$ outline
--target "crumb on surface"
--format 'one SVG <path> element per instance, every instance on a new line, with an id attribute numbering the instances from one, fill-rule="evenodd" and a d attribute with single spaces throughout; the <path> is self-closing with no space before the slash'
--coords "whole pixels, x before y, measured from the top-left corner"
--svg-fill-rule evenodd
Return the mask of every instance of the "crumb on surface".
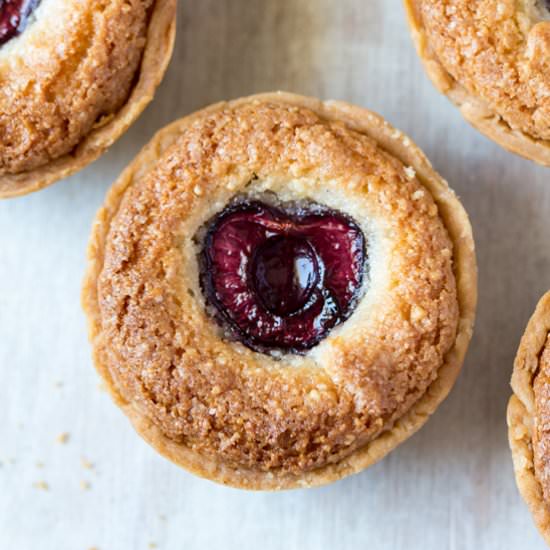
<path id="1" fill-rule="evenodd" d="M 89 470 L 93 470 L 95 465 L 84 457 L 81 457 L 81 463 L 82 467 Z"/>
<path id="2" fill-rule="evenodd" d="M 64 433 L 60 433 L 56 438 L 56 442 L 61 444 L 65 444 L 69 441 L 70 437 L 70 434 L 67 432 L 62 432 Z"/>
<path id="3" fill-rule="evenodd" d="M 91 488 L 91 484 L 87 481 L 86 480 L 82 480 L 80 483 L 80 486 L 83 491 L 86 491 L 90 489 Z"/>
<path id="4" fill-rule="evenodd" d="M 49 490 L 49 486 L 47 482 L 43 481 L 39 481 L 34 483 L 33 482 L 33 487 L 39 490 L 47 491 Z"/>

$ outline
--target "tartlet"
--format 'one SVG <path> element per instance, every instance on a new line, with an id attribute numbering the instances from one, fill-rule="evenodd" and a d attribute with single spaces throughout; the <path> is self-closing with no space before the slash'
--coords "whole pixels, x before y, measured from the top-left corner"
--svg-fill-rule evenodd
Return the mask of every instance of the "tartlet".
<path id="1" fill-rule="evenodd" d="M 545 0 L 451 0 L 447 2 L 436 0 L 404 0 L 415 44 L 427 72 L 437 89 L 459 107 L 464 118 L 485 135 L 507 149 L 546 166 L 550 165 L 550 5 Z"/>
<path id="2" fill-rule="evenodd" d="M 151 100 L 169 62 L 175 37 L 176 0 L 15 0 L 0 7 L 0 148 L 0 198 L 13 197 L 41 189 L 77 171 L 97 158 L 129 127 Z"/>
<path id="3" fill-rule="evenodd" d="M 534 518 L 535 523 L 548 544 L 550 544 L 550 364 L 550 291 L 540 301 L 523 335 L 515 361 L 512 382 L 513 395 L 508 404 L 508 433 L 517 485 Z"/>
<path id="4" fill-rule="evenodd" d="M 357 472 L 377 461 L 422 426 L 449 392 L 459 372 L 472 333 L 477 295 L 477 272 L 471 227 L 463 206 L 412 141 L 373 112 L 344 103 L 275 92 L 214 105 L 163 128 L 113 185 L 95 222 L 89 248 L 89 265 L 83 288 L 83 305 L 87 314 L 95 364 L 115 400 L 144 439 L 169 459 L 198 475 L 238 488 L 271 490 L 322 485 Z"/>

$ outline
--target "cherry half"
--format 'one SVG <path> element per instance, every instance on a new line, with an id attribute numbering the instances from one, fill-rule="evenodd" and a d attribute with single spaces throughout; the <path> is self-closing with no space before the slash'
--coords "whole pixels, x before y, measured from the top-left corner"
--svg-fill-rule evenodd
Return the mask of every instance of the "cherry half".
<path id="1" fill-rule="evenodd" d="M 0 46 L 19 34 L 24 30 L 27 24 L 29 17 L 38 5 L 41 0 L 0 0 Z"/>
<path id="2" fill-rule="evenodd" d="M 364 279 L 366 259 L 365 238 L 357 224 L 348 216 L 316 204 L 299 205 L 287 203 L 276 207 L 257 201 L 242 201 L 228 207 L 208 223 L 201 256 L 201 285 L 209 305 L 213 306 L 217 318 L 242 343 L 257 351 L 268 352 L 278 350 L 300 353 L 312 348 L 329 333 L 331 329 L 349 317 L 356 306 Z"/>

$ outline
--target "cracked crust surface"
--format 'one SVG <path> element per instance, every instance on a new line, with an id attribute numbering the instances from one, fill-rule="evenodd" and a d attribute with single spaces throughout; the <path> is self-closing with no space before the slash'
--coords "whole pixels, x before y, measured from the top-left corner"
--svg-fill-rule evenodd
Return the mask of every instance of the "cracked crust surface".
<path id="1" fill-rule="evenodd" d="M 550 11 L 542 0 L 482 0 L 475 2 L 464 0 L 404 0 L 418 53 L 423 61 L 428 74 L 438 89 L 460 107 L 462 114 L 475 127 L 505 148 L 544 165 L 550 165 Z"/>
<path id="2" fill-rule="evenodd" d="M 533 516 L 536 524 L 548 544 L 550 544 L 550 365 L 550 291 L 541 299 L 527 327 L 521 342 L 515 362 L 512 383 L 514 394 L 509 402 L 508 411 L 509 440 L 512 452 L 517 485 Z"/>
<path id="3" fill-rule="evenodd" d="M 96 158 L 129 127 L 149 102 L 164 73 L 170 57 L 174 41 L 176 0 L 42 0 L 26 30 L 0 48 L 0 198 L 24 194 L 41 188 L 78 170 Z"/>
<path id="4" fill-rule="evenodd" d="M 420 427 L 449 391 L 459 371 L 471 335 L 476 299 L 476 268 L 470 224 L 460 202 L 411 141 L 373 113 L 341 102 L 323 102 L 288 94 L 268 94 L 213 106 L 179 121 L 160 131 L 112 188 L 94 226 L 83 293 L 96 365 L 114 396 L 142 436 L 167 457 L 190 470 L 212 480 L 244 488 L 273 489 L 320 485 L 358 471 L 379 459 Z M 202 225 L 239 193 L 253 193 L 274 192 L 283 200 L 310 199 L 347 213 L 359 222 L 369 241 L 369 280 L 366 294 L 350 319 L 304 356 L 285 355 L 280 360 L 252 351 L 228 339 L 207 313 L 198 281 L 197 244 L 193 238 Z"/>

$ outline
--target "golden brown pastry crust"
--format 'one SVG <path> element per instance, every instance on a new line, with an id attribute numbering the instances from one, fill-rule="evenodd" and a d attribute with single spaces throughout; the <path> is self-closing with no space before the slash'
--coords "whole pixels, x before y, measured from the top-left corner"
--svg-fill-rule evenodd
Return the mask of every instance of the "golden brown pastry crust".
<path id="1" fill-rule="evenodd" d="M 175 37 L 176 0 L 133 1 L 133 5 L 116 1 L 91 2 L 89 7 L 79 5 L 74 33 L 69 33 L 68 44 L 57 43 L 50 56 L 41 35 L 49 29 L 40 27 L 40 18 L 20 36 L 7 43 L 0 52 L 0 76 L 4 82 L 0 93 L 3 107 L 0 112 L 0 198 L 13 197 L 41 189 L 77 171 L 96 159 L 125 132 L 152 99 L 170 60 Z M 72 80 L 76 83 L 76 91 L 71 86 Z M 124 40 L 127 48 L 121 47 Z"/>
<path id="2" fill-rule="evenodd" d="M 267 94 L 213 106 L 162 129 L 115 183 L 97 217 L 89 251 L 90 264 L 83 291 L 83 304 L 89 318 L 95 363 L 113 395 L 143 437 L 168 458 L 199 475 L 226 484 L 249 489 L 275 489 L 321 485 L 363 469 L 378 460 L 419 428 L 449 392 L 462 363 L 473 329 L 477 285 L 474 247 L 468 218 L 456 197 L 411 140 L 369 111 L 340 102 L 324 102 L 288 94 Z M 366 149 L 371 154 L 372 186 L 383 181 L 391 193 L 411 194 L 420 203 L 414 208 L 404 199 L 394 201 L 394 217 L 405 220 L 409 216 L 429 238 L 419 245 L 449 252 L 430 256 L 435 263 L 420 277 L 433 280 L 424 287 L 429 294 L 417 297 L 417 306 L 404 313 L 411 325 L 425 323 L 418 338 L 403 333 L 400 348 L 404 364 L 408 353 L 421 367 L 411 366 L 401 380 L 382 351 L 378 361 L 386 362 L 393 387 L 383 380 L 384 368 L 363 373 L 370 381 L 354 378 L 353 370 L 365 356 L 372 359 L 372 347 L 356 336 L 364 337 L 364 326 L 354 330 L 354 316 L 363 320 L 360 307 L 339 333 L 332 334 L 317 356 L 302 358 L 285 370 L 270 359 L 222 339 L 193 291 L 190 299 L 181 281 L 190 288 L 192 277 L 178 272 L 190 228 L 204 220 L 203 210 L 221 208 L 247 177 L 238 170 L 257 157 L 266 156 L 257 168 L 262 180 L 262 165 L 275 172 L 281 158 L 294 162 L 283 164 L 285 173 L 299 179 L 308 171 L 318 175 L 315 157 L 324 157 L 325 176 L 338 181 L 338 169 L 351 180 L 346 192 L 352 193 L 357 162 L 364 167 Z M 296 452 L 302 442 L 307 447 L 308 437 L 287 449 L 282 438 L 269 448 L 269 430 L 241 398 L 243 391 L 250 402 L 258 392 L 275 431 L 290 418 L 306 433 L 317 435 L 316 446 Z M 266 120 L 274 115 L 273 132 L 299 131 L 302 148 L 279 149 L 275 138 L 261 149 L 251 136 L 265 136 Z M 149 265 L 146 280 L 142 274 L 122 275 L 119 267 L 145 265 L 143 251 L 147 255 L 168 235 L 181 235 Z M 349 409 L 362 406 L 361 398 L 379 408 L 369 427 L 353 425 L 361 417 Z M 149 323 L 154 327 L 155 351 L 136 335 Z M 332 362 L 327 373 L 311 370 L 311 365 L 326 358 Z M 180 346 L 174 356 L 186 366 L 179 370 L 164 335 Z M 161 286 L 160 278 L 177 290 L 177 305 Z M 183 212 L 183 218 L 200 217 L 182 231 L 175 230 Z M 335 387 L 339 371 L 354 392 Z M 189 175 L 206 163 L 212 170 L 197 178 Z M 209 407 L 223 419 L 221 427 L 208 418 Z M 119 302 L 119 284 L 126 285 L 130 295 Z M 190 203 L 173 217 L 174 196 L 177 203 Z M 177 325 L 182 314 L 192 319 L 179 332 Z M 157 206 L 142 199 L 156 196 Z M 390 175 L 385 175 L 379 165 L 387 164 Z M 182 375 L 187 377 L 172 386 L 171 381 Z M 335 419 L 340 421 L 327 430 L 325 425 Z M 169 316 L 156 315 L 166 306 Z M 209 205 L 220 194 L 219 205 Z M 223 434 L 223 422 L 232 428 Z M 197 393 L 185 396 L 190 386 Z M 164 371 L 156 367 L 167 360 Z M 414 342 L 418 349 L 405 351 Z M 374 307 L 370 301 L 364 309 L 368 311 Z M 160 206 L 163 216 L 154 215 Z"/>
<path id="3" fill-rule="evenodd" d="M 509 402 L 508 411 L 509 442 L 511 448 L 517 485 L 533 516 L 536 524 L 548 544 L 550 544 L 550 508 L 549 504 L 550 490 L 549 464 L 550 458 L 550 434 L 548 430 L 548 418 L 550 410 L 550 390 L 548 382 L 550 373 L 550 291 L 542 298 L 530 320 L 520 344 L 513 371 L 512 386 L 514 393 Z"/>
<path id="4" fill-rule="evenodd" d="M 439 91 L 451 99 L 460 109 L 466 120 L 491 139 L 507 149 L 546 166 L 550 166 L 550 21 L 535 0 L 484 0 L 477 2 L 458 0 L 443 2 L 436 0 L 404 0 L 415 45 L 430 78 Z"/>

